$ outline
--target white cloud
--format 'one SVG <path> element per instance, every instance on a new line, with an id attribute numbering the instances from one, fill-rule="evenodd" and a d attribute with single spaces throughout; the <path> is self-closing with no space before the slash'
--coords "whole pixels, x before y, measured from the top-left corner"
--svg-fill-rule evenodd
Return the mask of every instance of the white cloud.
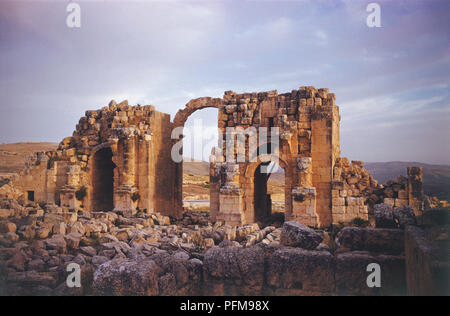
<path id="1" fill-rule="evenodd" d="M 320 40 L 326 41 L 328 39 L 328 35 L 322 30 L 316 30 L 315 32 L 315 36 Z"/>
<path id="2" fill-rule="evenodd" d="M 292 34 L 292 33 L 294 26 L 294 22 L 290 20 L 291 19 L 284 17 L 282 17 L 270 22 L 267 26 L 267 33 L 269 38 L 273 41 L 279 41 L 288 39 Z"/>

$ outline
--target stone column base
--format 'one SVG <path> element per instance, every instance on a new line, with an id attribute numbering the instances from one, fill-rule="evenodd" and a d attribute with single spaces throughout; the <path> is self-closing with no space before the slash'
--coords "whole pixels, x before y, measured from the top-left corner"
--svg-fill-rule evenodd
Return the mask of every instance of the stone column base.
<path id="1" fill-rule="evenodd" d="M 220 221 L 232 226 L 240 226 L 245 224 L 245 217 L 243 211 L 243 201 L 241 193 L 236 184 L 233 185 L 225 186 L 220 189 L 219 201 L 220 201 L 219 211 L 216 217 L 216 221 Z"/>
<path id="2" fill-rule="evenodd" d="M 316 212 L 316 189 L 313 187 L 295 187 L 292 191 L 292 213 L 290 217 L 285 220 L 294 220 L 302 224 L 313 227 L 318 227 L 318 218 Z"/>
<path id="3" fill-rule="evenodd" d="M 135 203 L 132 199 L 132 195 L 137 191 L 134 187 L 122 186 L 114 191 L 114 212 L 118 212 L 122 213 L 124 217 L 132 217 L 137 213 Z"/>

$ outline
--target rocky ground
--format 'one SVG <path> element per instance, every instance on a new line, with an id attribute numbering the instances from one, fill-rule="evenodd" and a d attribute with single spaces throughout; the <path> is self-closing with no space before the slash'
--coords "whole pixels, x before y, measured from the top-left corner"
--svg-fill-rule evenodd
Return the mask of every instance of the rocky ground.
<path id="1" fill-rule="evenodd" d="M 13 295 L 196 295 L 222 295 L 227 294 L 246 295 L 311 294 L 326 295 L 339 293 L 350 294 L 365 293 L 365 263 L 372 261 L 380 262 L 392 271 L 396 291 L 404 286 L 401 275 L 399 282 L 396 270 L 404 271 L 403 232 L 400 228 L 407 224 L 413 224 L 410 210 L 395 211 L 387 205 L 377 208 L 378 223 L 392 229 L 384 229 L 348 227 L 335 231 L 321 231 L 312 229 L 296 222 L 285 222 L 282 227 L 250 225 L 235 227 L 210 222 L 208 212 L 186 212 L 181 220 L 177 220 L 158 214 L 138 213 L 135 217 L 127 218 L 112 212 L 75 212 L 66 210 L 54 205 L 41 205 L 8 199 L 0 201 L 0 294 Z M 76 262 L 81 268 L 82 286 L 78 288 L 67 288 L 68 265 Z M 361 265 L 362 274 L 352 275 L 355 266 Z M 345 280 L 350 276 L 355 284 Z"/>
<path id="2" fill-rule="evenodd" d="M 275 244 L 279 243 L 281 230 L 271 226 L 261 229 L 257 224 L 238 227 L 232 227 L 218 223 L 212 224 L 209 220 L 209 212 L 186 212 L 181 220 L 175 220 L 159 214 L 150 214 L 140 213 L 132 218 L 127 218 L 112 212 L 100 212 L 92 213 L 80 211 L 76 212 L 66 210 L 54 205 L 46 205 L 41 208 L 38 204 L 4 199 L 0 204 L 0 258 L 4 264 L 2 276 L 6 278 L 8 294 L 25 293 L 41 293 L 56 294 L 65 288 L 66 266 L 73 261 L 87 270 L 93 271 L 106 262 L 116 259 L 130 259 L 145 258 L 156 254 L 172 256 L 176 258 L 203 260 L 206 250 L 219 245 L 232 245 L 242 247 L 248 247 L 258 243 Z"/>

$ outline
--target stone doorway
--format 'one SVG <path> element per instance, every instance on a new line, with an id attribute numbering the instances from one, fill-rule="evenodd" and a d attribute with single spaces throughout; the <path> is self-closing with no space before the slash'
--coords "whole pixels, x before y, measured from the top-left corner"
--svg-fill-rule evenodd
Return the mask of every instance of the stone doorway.
<path id="1" fill-rule="evenodd" d="M 283 170 L 276 162 L 262 162 L 256 169 L 254 175 L 254 221 L 264 225 L 269 224 L 274 220 L 280 220 L 280 215 L 284 219 L 285 205 L 286 201 L 285 196 L 285 176 Z M 277 218 L 273 218 L 275 214 Z"/>
<path id="2" fill-rule="evenodd" d="M 187 117 L 183 127 L 183 145 L 182 152 L 183 156 L 182 167 L 183 172 L 182 191 L 183 206 L 185 211 L 205 211 L 210 212 L 211 205 L 210 184 L 210 167 L 209 160 L 212 150 L 217 144 L 218 135 L 217 134 L 217 122 L 218 110 L 212 107 L 210 108 L 202 108 L 192 113 Z"/>
<path id="3" fill-rule="evenodd" d="M 116 167 L 112 160 L 113 154 L 110 148 L 105 148 L 96 152 L 93 159 L 92 182 L 93 188 L 92 207 L 93 211 L 112 211 L 114 208 L 114 168 Z"/>

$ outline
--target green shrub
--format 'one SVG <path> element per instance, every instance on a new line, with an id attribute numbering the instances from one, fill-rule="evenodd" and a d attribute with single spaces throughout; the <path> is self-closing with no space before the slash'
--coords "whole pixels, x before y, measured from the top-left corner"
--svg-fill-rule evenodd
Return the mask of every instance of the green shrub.
<path id="1" fill-rule="evenodd" d="M 10 179 L 8 178 L 3 178 L 5 179 L 0 179 L 0 187 L 1 187 L 9 183 L 10 181 Z"/>
<path id="2" fill-rule="evenodd" d="M 133 202 L 135 202 L 139 200 L 140 198 L 140 194 L 137 192 L 136 192 L 132 194 L 131 198 Z"/>
<path id="3" fill-rule="evenodd" d="M 328 230 L 330 237 L 333 240 L 337 237 L 338 233 L 345 227 L 344 223 L 340 222 L 337 224 L 333 224 Z"/>
<path id="4" fill-rule="evenodd" d="M 78 190 L 76 191 L 75 196 L 76 194 L 76 199 L 79 201 L 83 201 L 87 194 L 87 188 L 84 186 L 82 187 Z"/>
<path id="5" fill-rule="evenodd" d="M 358 227 L 367 227 L 369 224 L 370 223 L 366 220 L 360 218 L 356 218 L 351 221 L 351 225 Z"/>
<path id="6" fill-rule="evenodd" d="M 53 168 L 55 160 L 56 160 L 56 158 L 52 156 L 53 157 L 49 157 L 47 161 L 47 169 L 49 169 Z"/>

